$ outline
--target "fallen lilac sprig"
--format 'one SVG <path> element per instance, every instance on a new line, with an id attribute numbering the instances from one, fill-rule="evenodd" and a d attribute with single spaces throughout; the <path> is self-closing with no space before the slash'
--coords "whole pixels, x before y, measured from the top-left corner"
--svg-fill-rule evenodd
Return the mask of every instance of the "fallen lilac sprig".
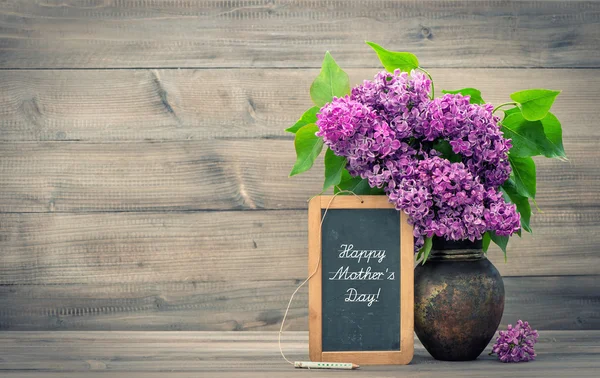
<path id="1" fill-rule="evenodd" d="M 496 354 L 501 362 L 526 362 L 535 359 L 536 355 L 534 348 L 533 348 L 539 336 L 537 330 L 533 330 L 527 321 L 518 320 L 515 327 L 509 324 L 507 331 L 500 331 L 495 343 L 492 348 L 490 355 Z"/>

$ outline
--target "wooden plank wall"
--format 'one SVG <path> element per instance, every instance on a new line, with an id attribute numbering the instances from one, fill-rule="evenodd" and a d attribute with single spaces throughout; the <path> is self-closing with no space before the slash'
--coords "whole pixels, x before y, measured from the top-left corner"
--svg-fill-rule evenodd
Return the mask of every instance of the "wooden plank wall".
<path id="1" fill-rule="evenodd" d="M 0 330 L 277 330 L 289 295 L 306 274 L 306 200 L 320 189 L 322 164 L 310 173 L 289 180 L 286 176 L 294 160 L 292 137 L 283 132 L 310 104 L 308 89 L 328 49 L 357 83 L 375 74 L 379 62 L 363 41 L 373 40 L 389 48 L 415 52 L 435 78 L 437 88 L 454 89 L 469 86 L 480 88 L 488 101 L 502 103 L 513 90 L 536 87 L 563 89 L 554 110 L 563 123 L 568 163 L 538 159 L 538 205 L 544 210 L 533 218 L 534 234 L 510 242 L 508 264 L 496 248 L 489 255 L 506 279 L 507 303 L 504 324 L 523 317 L 542 329 L 600 329 L 600 212 L 600 129 L 597 122 L 600 116 L 600 1 L 416 1 L 142 0 L 26 1 L 8 0 L 0 3 Z M 303 330 L 307 327 L 306 290 L 302 290 L 293 305 L 287 329 Z"/>

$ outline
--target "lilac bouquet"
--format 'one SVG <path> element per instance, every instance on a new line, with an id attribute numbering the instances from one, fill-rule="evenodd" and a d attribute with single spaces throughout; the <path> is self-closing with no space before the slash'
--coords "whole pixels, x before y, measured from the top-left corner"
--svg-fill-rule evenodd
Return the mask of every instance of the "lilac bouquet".
<path id="1" fill-rule="evenodd" d="M 490 354 L 496 354 L 501 362 L 526 362 L 535 359 L 536 355 L 534 348 L 533 348 L 539 336 L 537 331 L 532 329 L 530 325 L 526 321 L 518 320 L 516 327 L 509 324 L 506 331 L 499 331 L 499 334 Z"/>
<path id="2" fill-rule="evenodd" d="M 524 229 L 530 232 L 529 222 L 531 214 L 529 199 L 535 200 L 535 165 L 531 156 L 540 155 L 565 159 L 560 122 L 548 111 L 559 92 L 540 89 L 516 92 L 511 95 L 513 101 L 496 107 L 484 102 L 479 91 L 472 88 L 444 92 L 441 97 L 435 97 L 433 81 L 428 72 L 419 67 L 417 58 L 409 53 L 388 51 L 373 43 L 367 42 L 377 53 L 386 70 L 376 74 L 374 78 L 350 89 L 348 77 L 327 52 L 320 74 L 311 85 L 311 97 L 316 105 L 304 113 L 298 122 L 286 130 L 295 133 L 296 162 L 290 176 L 308 170 L 326 145 L 324 191 L 333 186 L 335 191 L 350 190 L 358 194 L 385 194 L 397 209 L 406 212 L 414 228 L 415 248 L 423 262 L 428 258 L 432 236 L 442 237 L 448 240 L 484 240 L 484 250 L 493 241 L 505 251 L 508 237 Z M 494 113 L 504 106 L 510 106 L 502 120 Z"/>

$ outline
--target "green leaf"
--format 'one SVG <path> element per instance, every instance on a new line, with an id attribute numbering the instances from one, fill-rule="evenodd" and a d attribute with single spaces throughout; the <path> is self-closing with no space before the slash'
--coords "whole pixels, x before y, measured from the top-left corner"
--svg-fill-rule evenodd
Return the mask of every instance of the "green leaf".
<path id="1" fill-rule="evenodd" d="M 324 182 L 323 191 L 327 190 L 329 187 L 334 186 L 339 184 L 342 178 L 342 173 L 345 169 L 347 162 L 346 158 L 342 156 L 337 156 L 332 150 L 328 148 L 325 154 L 324 162 L 325 164 L 325 180 Z"/>
<path id="2" fill-rule="evenodd" d="M 510 115 L 516 113 L 520 113 L 521 111 L 521 109 L 517 107 L 514 107 L 509 109 L 503 110 L 505 114 L 504 120 L 505 119 Z"/>
<path id="3" fill-rule="evenodd" d="M 354 177 L 350 175 L 348 171 L 344 169 L 342 173 L 341 183 L 334 189 L 334 193 L 344 190 L 351 191 L 359 195 L 365 195 L 370 194 L 370 187 L 367 180 L 363 180 L 362 178 L 358 177 Z"/>
<path id="4" fill-rule="evenodd" d="M 323 140 L 315 135 L 319 128 L 314 124 L 310 124 L 304 126 L 297 131 L 294 142 L 297 158 L 296 162 L 289 176 L 293 176 L 306 171 L 311 168 L 318 155 L 319 155 L 323 147 Z"/>
<path id="5" fill-rule="evenodd" d="M 530 220 L 532 212 L 530 204 L 528 198 L 519 194 L 517 191 L 515 182 L 511 177 L 501 186 L 500 190 L 502 191 L 504 199 L 508 202 L 515 204 L 517 209 L 521 216 L 521 228 L 530 233 L 532 232 L 530 225 Z"/>
<path id="6" fill-rule="evenodd" d="M 527 157 L 539 155 L 543 155 L 547 157 L 564 157 L 565 155 L 562 145 L 562 131 L 560 128 L 560 124 L 552 114 L 548 117 L 546 123 L 554 141 L 549 140 L 545 132 L 543 121 L 527 121 L 520 112 L 514 112 L 501 121 L 504 136 L 512 140 L 512 147 L 510 151 L 512 156 L 521 157 Z"/>
<path id="7" fill-rule="evenodd" d="M 379 45 L 375 43 L 366 41 L 366 43 L 373 48 L 373 49 L 377 54 L 382 64 L 387 71 L 392 72 L 396 69 L 400 69 L 402 71 L 408 72 L 419 67 L 419 63 L 417 58 L 414 54 L 407 52 L 395 52 L 387 50 Z"/>
<path id="8" fill-rule="evenodd" d="M 371 188 L 368 183 L 368 179 L 363 179 L 360 177 L 355 177 L 351 176 L 347 170 L 343 169 L 341 181 L 339 185 L 334 188 L 334 193 L 337 193 L 341 190 L 346 190 L 351 191 L 358 195 L 379 195 L 384 194 L 383 189 L 379 188 Z"/>
<path id="9" fill-rule="evenodd" d="M 464 89 L 454 90 L 442 90 L 442 93 L 447 94 L 456 94 L 460 93 L 464 96 L 470 96 L 470 103 L 473 104 L 485 104 L 485 102 L 482 97 L 480 91 L 474 88 L 462 88 Z"/>
<path id="10" fill-rule="evenodd" d="M 529 198 L 535 198 L 536 192 L 536 174 L 535 163 L 531 157 L 515 157 L 509 154 L 509 161 L 513 171 L 512 176 L 516 192 L 522 196 Z"/>
<path id="11" fill-rule="evenodd" d="M 433 144 L 432 148 L 441 153 L 442 157 L 454 163 L 462 161 L 462 156 L 453 152 L 451 144 L 447 140 L 439 139 Z"/>
<path id="12" fill-rule="evenodd" d="M 350 93 L 349 77 L 337 64 L 329 52 L 326 52 L 320 73 L 313 82 L 310 89 L 310 95 L 313 102 L 320 107 L 329 102 L 335 97 L 342 97 Z"/>
<path id="13" fill-rule="evenodd" d="M 300 128 L 308 124 L 316 123 L 317 119 L 316 114 L 319 112 L 320 108 L 315 106 L 306 111 L 296 123 L 292 126 L 284 130 L 291 133 L 296 133 Z"/>
<path id="14" fill-rule="evenodd" d="M 566 158 L 566 152 L 565 154 L 562 138 L 562 127 L 559 121 L 555 115 L 549 112 L 542 120 L 541 120 L 545 135 L 550 142 L 554 147 L 553 151 L 556 155 L 556 157 Z"/>
<path id="15" fill-rule="evenodd" d="M 489 231 L 486 231 L 483 235 L 482 243 L 482 247 L 483 251 L 487 253 L 489 246 L 491 242 L 491 238 L 489 234 Z"/>
<path id="16" fill-rule="evenodd" d="M 424 244 L 418 252 L 417 256 L 417 260 L 421 259 L 421 263 L 424 264 L 427 260 L 430 254 L 430 252 L 432 248 L 432 237 L 425 237 L 424 240 Z"/>
<path id="17" fill-rule="evenodd" d="M 499 236 L 494 232 L 489 232 L 489 235 L 492 241 L 497 245 L 498 245 L 503 252 L 504 253 L 505 261 L 505 263 L 507 259 L 506 250 L 509 239 L 509 237 L 507 236 Z"/>
<path id="18" fill-rule="evenodd" d="M 482 247 L 483 251 L 487 253 L 492 240 L 497 245 L 498 245 L 504 254 L 505 260 L 506 263 L 507 259 L 506 250 L 509 238 L 508 236 L 500 236 L 496 235 L 494 231 L 486 231 L 483 235 L 482 243 Z"/>
<path id="19" fill-rule="evenodd" d="M 522 112 L 525 119 L 532 121 L 540 120 L 546 116 L 550 109 L 557 95 L 561 93 L 559 91 L 544 89 L 531 89 L 529 90 L 525 90 L 513 93 L 510 96 L 512 100 L 520 104 L 521 104 Z"/>

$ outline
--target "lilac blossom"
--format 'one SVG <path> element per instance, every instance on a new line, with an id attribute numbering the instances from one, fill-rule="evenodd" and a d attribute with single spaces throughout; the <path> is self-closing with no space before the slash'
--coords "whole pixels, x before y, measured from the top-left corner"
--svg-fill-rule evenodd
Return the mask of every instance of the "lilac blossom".
<path id="1" fill-rule="evenodd" d="M 367 177 L 366 171 L 371 171 L 373 166 L 392 154 L 402 146 L 400 139 L 386 121 L 375 112 L 359 102 L 347 96 L 342 98 L 337 98 L 323 107 L 318 115 L 318 122 L 319 130 L 316 135 L 322 137 L 326 145 L 337 155 L 347 157 L 348 163 L 347 168 L 350 173 L 355 176 Z"/>
<path id="2" fill-rule="evenodd" d="M 385 188 L 391 202 L 395 204 L 397 209 L 405 211 L 409 216 L 409 220 L 414 227 L 415 245 L 418 250 L 423 245 L 424 237 L 444 237 L 449 240 L 481 239 L 483 233 L 491 229 L 499 235 L 509 235 L 520 229 L 520 217 L 514 205 L 506 203 L 501 195 L 496 189 L 484 187 L 474 175 L 461 163 L 452 163 L 446 159 L 434 156 L 416 162 L 410 175 L 400 175 Z"/>
<path id="3" fill-rule="evenodd" d="M 432 100 L 429 104 L 427 110 L 426 121 L 421 124 L 424 139 L 430 141 L 440 138 L 449 141 L 454 153 L 464 156 L 463 160 L 471 172 L 481 178 L 483 184 L 490 187 L 497 187 L 504 183 L 512 170 L 508 161 L 508 152 L 512 146 L 511 141 L 504 138 L 498 124 L 499 118 L 492 114 L 493 106 L 489 104 L 479 105 L 469 103 L 469 97 L 458 94 L 447 94 L 442 97 Z"/>
<path id="4" fill-rule="evenodd" d="M 507 331 L 500 331 L 495 343 L 492 348 L 492 354 L 496 354 L 501 362 L 518 362 L 534 360 L 536 356 L 534 345 L 537 342 L 539 335 L 537 331 L 532 329 L 530 325 L 526 321 L 518 320 L 516 326 L 508 325 Z"/>
<path id="5" fill-rule="evenodd" d="M 382 188 L 396 208 L 408 213 L 410 223 L 414 226 L 415 248 L 420 249 L 426 237 L 439 236 L 448 240 L 481 239 L 485 231 L 494 231 L 497 235 L 508 236 L 520 229 L 520 216 L 513 204 L 506 203 L 498 190 L 512 171 L 507 156 L 512 142 L 504 138 L 490 104 L 481 105 L 470 104 L 469 97 L 458 94 L 447 94 L 440 98 L 430 99 L 431 80 L 423 73 L 414 71 L 409 74 L 397 70 L 393 73 L 381 71 L 373 79 L 353 88 L 351 94 L 342 98 L 335 98 L 320 109 L 317 122 L 319 129 L 316 135 L 323 138 L 325 144 L 336 154 L 347 158 L 347 168 L 350 174 L 368 180 L 370 186 Z M 442 157 L 442 152 L 434 149 L 434 142 L 447 141 L 454 153 L 461 157 L 461 161 L 454 163 Z"/>

